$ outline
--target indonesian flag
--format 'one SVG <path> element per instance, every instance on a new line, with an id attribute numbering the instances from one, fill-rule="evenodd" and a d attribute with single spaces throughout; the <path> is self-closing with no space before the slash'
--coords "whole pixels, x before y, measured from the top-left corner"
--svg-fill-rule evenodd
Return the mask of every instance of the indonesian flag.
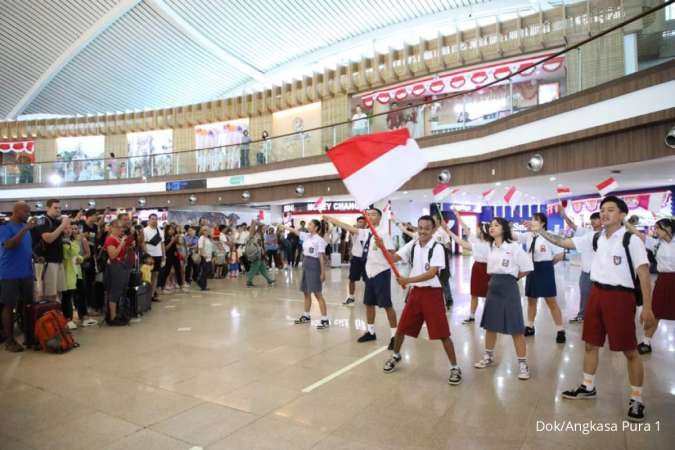
<path id="1" fill-rule="evenodd" d="M 489 203 L 491 201 L 495 194 L 495 188 L 491 189 L 482 193 L 482 196 L 485 201 Z"/>
<path id="2" fill-rule="evenodd" d="M 610 177 L 596 185 L 596 187 L 601 196 L 605 196 L 618 188 L 618 182 L 612 177 Z"/>
<path id="3" fill-rule="evenodd" d="M 516 186 L 511 186 L 507 191 L 505 195 L 504 196 L 504 201 L 508 204 L 514 203 L 517 202 L 520 196 L 520 192 L 517 190 Z"/>
<path id="4" fill-rule="evenodd" d="M 407 128 L 403 128 L 392 131 L 352 137 L 330 150 L 328 154 L 348 190 L 355 199 L 358 208 L 363 208 L 384 198 L 397 190 L 410 179 L 424 169 L 427 164 L 427 157 L 410 136 Z"/>
<path id="5" fill-rule="evenodd" d="M 383 216 L 388 220 L 392 220 L 393 218 L 393 212 L 392 208 L 391 203 L 392 202 L 388 201 L 383 210 Z"/>
<path id="6" fill-rule="evenodd" d="M 558 187 L 557 189 L 557 193 L 558 197 L 562 197 L 571 195 L 571 188 L 567 187 Z"/>
<path id="7" fill-rule="evenodd" d="M 457 194 L 461 190 L 458 188 L 451 188 L 449 184 L 445 183 L 438 183 L 432 191 L 432 193 L 436 202 L 440 202 L 450 196 Z"/>
<path id="8" fill-rule="evenodd" d="M 326 202 L 323 196 L 322 196 L 318 198 L 314 204 L 314 208 L 319 211 L 323 211 L 324 210 L 326 206 Z"/>
<path id="9" fill-rule="evenodd" d="M 258 213 L 258 220 L 262 222 L 263 220 L 264 222 L 264 210 L 259 210 Z"/>

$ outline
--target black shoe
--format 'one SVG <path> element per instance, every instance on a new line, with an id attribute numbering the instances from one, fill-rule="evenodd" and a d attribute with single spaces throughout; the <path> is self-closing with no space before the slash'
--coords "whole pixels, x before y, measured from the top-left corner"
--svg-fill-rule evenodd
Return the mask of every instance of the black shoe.
<path id="1" fill-rule="evenodd" d="M 211 290 L 207 287 L 203 288 L 200 288 L 201 291 L 207 291 Z"/>
<path id="2" fill-rule="evenodd" d="M 626 418 L 632 422 L 643 422 L 644 418 L 644 413 L 645 407 L 643 403 L 633 399 L 630 399 L 629 403 L 629 407 Z"/>
<path id="3" fill-rule="evenodd" d="M 569 320 L 569 323 L 583 323 L 583 316 L 579 315 Z"/>
<path id="4" fill-rule="evenodd" d="M 566 399 L 578 400 L 583 399 L 593 399 L 597 397 L 597 392 L 594 387 L 591 391 L 587 390 L 585 385 L 582 384 L 574 390 L 567 390 L 562 393 L 562 397 Z"/>
<path id="5" fill-rule="evenodd" d="M 535 334 L 535 328 L 533 327 L 526 326 L 524 332 L 524 336 L 534 336 Z"/>
<path id="6" fill-rule="evenodd" d="M 393 336 L 390 340 L 388 347 L 389 352 L 390 351 L 394 350 L 394 338 Z"/>
<path id="7" fill-rule="evenodd" d="M 372 341 L 376 340 L 376 334 L 371 334 L 370 332 L 366 332 L 366 333 L 359 338 L 358 338 L 357 342 L 361 343 L 365 342 Z"/>
<path id="8" fill-rule="evenodd" d="M 396 366 L 401 360 L 401 356 L 396 354 L 394 354 L 386 361 L 383 369 L 385 373 L 390 373 L 396 370 Z"/>
<path id="9" fill-rule="evenodd" d="M 353 306 L 355 302 L 354 298 L 347 298 L 343 303 L 344 306 Z"/>
<path id="10" fill-rule="evenodd" d="M 450 309 L 453 305 L 453 301 L 450 301 L 445 303 L 446 309 L 446 310 L 450 310 Z"/>
<path id="11" fill-rule="evenodd" d="M 125 320 L 121 320 L 119 317 L 108 322 L 109 325 L 112 326 L 126 326 L 130 323 L 129 322 Z"/>
<path id="12" fill-rule="evenodd" d="M 273 286 L 276 282 L 276 280 L 270 280 L 272 281 L 268 281 L 268 286 Z"/>
<path id="13" fill-rule="evenodd" d="M 317 324 L 317 329 L 320 330 L 329 328 L 330 325 L 329 320 L 321 320 L 320 324 L 318 326 Z"/>
<path id="14" fill-rule="evenodd" d="M 303 315 L 298 319 L 296 319 L 294 323 L 297 324 L 302 324 L 309 323 L 311 322 L 311 318 L 309 316 Z"/>
<path id="15" fill-rule="evenodd" d="M 562 331 L 558 331 L 556 337 L 556 343 L 565 343 L 566 341 L 566 334 L 564 330 L 560 330 Z"/>
<path id="16" fill-rule="evenodd" d="M 652 352 L 652 348 L 651 345 L 649 345 L 643 342 L 641 342 L 637 347 L 639 354 L 648 354 Z"/>
<path id="17" fill-rule="evenodd" d="M 461 324 L 468 324 L 476 322 L 474 317 L 469 317 L 461 322 L 463 323 Z"/>

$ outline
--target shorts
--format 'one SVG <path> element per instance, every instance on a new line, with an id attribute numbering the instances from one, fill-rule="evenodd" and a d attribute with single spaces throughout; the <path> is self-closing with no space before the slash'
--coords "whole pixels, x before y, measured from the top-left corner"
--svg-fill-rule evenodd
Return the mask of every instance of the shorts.
<path id="1" fill-rule="evenodd" d="M 445 307 L 442 288 L 424 287 L 412 287 L 409 294 L 398 324 L 397 333 L 417 338 L 423 323 L 427 324 L 429 339 L 444 339 L 450 337 L 450 332 Z"/>
<path id="2" fill-rule="evenodd" d="M 34 289 L 32 276 L 26 278 L 8 279 L 0 280 L 0 304 L 4 305 L 8 305 L 16 308 L 18 301 L 25 305 L 28 304 L 33 303 Z"/>
<path id="3" fill-rule="evenodd" d="M 353 282 L 360 281 L 365 279 L 365 263 L 362 257 L 358 257 L 352 256 L 350 260 L 349 276 L 349 280 Z"/>
<path id="4" fill-rule="evenodd" d="M 161 256 L 157 257 L 153 256 L 154 265 L 153 266 L 152 272 L 160 272 L 162 267 L 161 266 L 163 258 Z"/>
<path id="5" fill-rule="evenodd" d="M 635 324 L 636 300 L 633 292 L 628 290 L 610 290 L 601 288 L 594 284 L 591 290 L 584 317 L 582 338 L 586 343 L 599 347 L 603 347 L 607 335 L 609 342 L 610 351 L 628 351 L 637 349 L 636 329 Z"/>
<path id="6" fill-rule="evenodd" d="M 55 296 L 66 289 L 65 272 L 63 263 L 48 262 L 43 273 L 43 282 L 44 296 Z"/>
<path id="7" fill-rule="evenodd" d="M 366 274 L 364 297 L 364 304 L 370 306 L 377 306 L 381 308 L 387 308 L 392 307 L 391 294 L 391 270 L 388 269 L 378 274 L 372 278 L 368 278 Z"/>

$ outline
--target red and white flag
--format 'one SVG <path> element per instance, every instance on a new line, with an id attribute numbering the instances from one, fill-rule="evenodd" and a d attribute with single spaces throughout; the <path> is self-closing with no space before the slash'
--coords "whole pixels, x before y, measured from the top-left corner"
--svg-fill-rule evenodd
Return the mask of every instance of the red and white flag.
<path id="1" fill-rule="evenodd" d="M 596 187 L 601 196 L 605 196 L 618 188 L 618 182 L 612 177 L 610 177 L 596 185 Z"/>
<path id="2" fill-rule="evenodd" d="M 355 198 L 357 207 L 363 208 L 384 198 L 397 190 L 427 166 L 427 156 L 410 137 L 407 127 L 392 131 L 352 137 L 328 151 L 328 155 L 336 168 L 340 176 L 351 195 Z"/>
<path id="3" fill-rule="evenodd" d="M 393 212 L 391 204 L 391 201 L 388 201 L 383 210 L 383 214 L 384 218 L 388 220 L 392 220 L 393 218 Z"/>
<path id="4" fill-rule="evenodd" d="M 483 200 L 484 200 L 488 203 L 491 201 L 495 194 L 495 189 L 493 188 L 494 189 L 489 189 L 489 190 L 482 193 Z"/>
<path id="5" fill-rule="evenodd" d="M 520 196 L 520 192 L 517 190 L 516 186 L 511 186 L 507 191 L 505 195 L 504 196 L 504 201 L 508 204 L 515 203 L 519 200 Z"/>
<path id="6" fill-rule="evenodd" d="M 264 222 L 264 210 L 259 210 L 258 213 L 258 221 L 262 222 L 263 220 Z"/>
<path id="7" fill-rule="evenodd" d="M 558 187 L 557 190 L 557 194 L 559 198 L 571 195 L 571 188 L 567 187 Z"/>
<path id="8" fill-rule="evenodd" d="M 433 188 L 432 192 L 435 202 L 440 202 L 443 200 L 460 192 L 460 188 L 451 188 L 449 184 L 445 183 L 439 183 Z"/>
<path id="9" fill-rule="evenodd" d="M 318 210 L 319 211 L 323 211 L 326 207 L 326 202 L 323 196 L 321 196 L 315 201 L 314 205 L 314 209 Z"/>

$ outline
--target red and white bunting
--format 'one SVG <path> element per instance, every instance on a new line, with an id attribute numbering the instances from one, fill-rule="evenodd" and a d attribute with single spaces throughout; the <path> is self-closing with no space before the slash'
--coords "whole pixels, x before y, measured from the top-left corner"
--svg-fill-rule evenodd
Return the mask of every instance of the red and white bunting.
<path id="1" fill-rule="evenodd" d="M 324 210 L 326 206 L 326 202 L 323 196 L 321 196 L 316 200 L 314 204 L 314 208 L 319 211 L 323 211 Z"/>
<path id="2" fill-rule="evenodd" d="M 507 191 L 505 195 L 504 196 L 504 200 L 507 204 L 516 203 L 520 197 L 520 193 L 517 189 L 516 186 L 511 186 Z"/>
<path id="3" fill-rule="evenodd" d="M 445 86 L 445 82 L 441 79 L 437 79 L 437 80 L 432 81 L 429 86 L 429 90 L 434 93 L 439 93 L 444 90 Z"/>
<path id="4" fill-rule="evenodd" d="M 412 94 L 416 96 L 420 96 L 424 94 L 426 92 L 426 88 L 424 84 L 417 84 L 413 86 L 412 90 Z"/>
<path id="5" fill-rule="evenodd" d="M 0 142 L 0 152 L 3 153 L 13 152 L 18 153 L 28 153 L 32 154 L 34 150 L 34 143 L 31 139 L 26 141 L 6 142 Z"/>
<path id="6" fill-rule="evenodd" d="M 408 96 L 408 92 L 407 89 L 403 88 L 402 88 L 398 90 L 397 90 L 394 96 L 397 99 L 395 100 L 399 100 L 399 101 L 404 99 Z"/>
<path id="7" fill-rule="evenodd" d="M 488 203 L 491 201 L 495 194 L 495 189 L 493 188 L 494 189 L 489 189 L 489 190 L 482 193 L 483 200 L 484 200 Z"/>

